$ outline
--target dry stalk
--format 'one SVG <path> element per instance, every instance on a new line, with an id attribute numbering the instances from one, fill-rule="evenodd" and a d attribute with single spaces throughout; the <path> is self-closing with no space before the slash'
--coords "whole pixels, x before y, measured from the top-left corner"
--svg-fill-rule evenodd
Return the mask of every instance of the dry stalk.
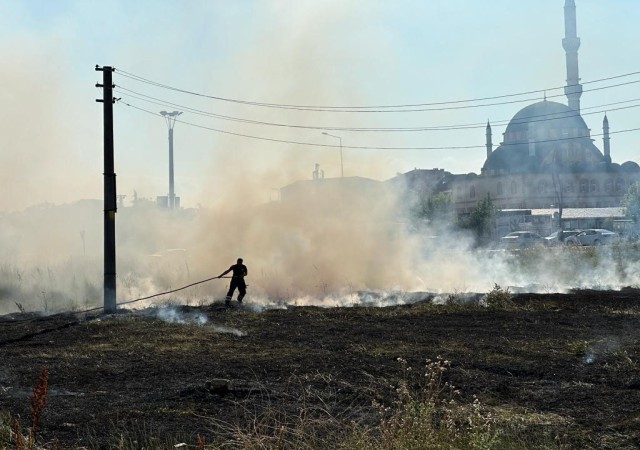
<path id="1" fill-rule="evenodd" d="M 196 440 L 196 450 L 205 450 L 205 440 L 203 437 L 198 434 L 197 433 Z"/>
<path id="2" fill-rule="evenodd" d="M 15 446 L 16 450 L 27 450 L 27 444 L 25 439 L 21 431 L 20 425 L 17 418 L 13 417 L 11 424 L 11 428 L 14 438 Z"/>
<path id="3" fill-rule="evenodd" d="M 32 428 L 34 435 L 39 425 L 42 412 L 46 404 L 48 389 L 48 368 L 45 364 L 41 369 L 39 380 L 33 389 L 33 393 L 30 402 L 30 409 L 32 424 Z"/>

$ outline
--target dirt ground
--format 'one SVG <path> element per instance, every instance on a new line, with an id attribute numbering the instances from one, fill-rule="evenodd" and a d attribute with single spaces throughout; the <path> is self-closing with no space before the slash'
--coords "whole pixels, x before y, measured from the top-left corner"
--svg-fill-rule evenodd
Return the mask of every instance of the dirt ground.
<path id="1" fill-rule="evenodd" d="M 620 291 L 579 291 L 567 294 L 519 294 L 514 296 L 515 308 L 495 310 L 462 306 L 433 306 L 428 298 L 413 304 L 385 308 L 363 307 L 342 308 L 292 307 L 257 312 L 248 306 L 225 309 L 221 303 L 202 307 L 181 307 L 173 311 L 189 323 L 169 323 L 158 319 L 158 310 L 128 311 L 92 319 L 66 314 L 40 318 L 24 315 L 0 316 L 0 411 L 19 417 L 23 427 L 30 425 L 29 400 L 43 364 L 49 368 L 49 396 L 42 416 L 40 436 L 43 441 L 59 439 L 65 449 L 74 446 L 106 446 L 121 434 L 141 433 L 157 436 L 206 436 L 209 442 L 229 431 L 232 425 L 247 426 L 269 412 L 285 421 L 315 407 L 343 421 L 374 422 L 373 400 L 389 405 L 393 399 L 393 387 L 403 375 L 399 357 L 416 369 L 439 356 L 452 362 L 444 377 L 461 390 L 461 400 L 471 403 L 475 397 L 498 414 L 520 417 L 527 427 L 562 438 L 567 448 L 639 448 L 640 440 L 640 291 L 631 288 Z"/>

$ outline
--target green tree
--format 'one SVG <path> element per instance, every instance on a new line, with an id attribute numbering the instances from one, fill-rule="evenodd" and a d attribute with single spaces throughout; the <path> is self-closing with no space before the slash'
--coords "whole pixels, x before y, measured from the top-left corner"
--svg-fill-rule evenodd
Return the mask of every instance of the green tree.
<path id="1" fill-rule="evenodd" d="M 636 224 L 640 218 L 640 182 L 636 182 L 631 185 L 623 198 L 621 202 L 621 207 L 625 208 L 625 212 L 626 216 L 632 219 Z"/>
<path id="2" fill-rule="evenodd" d="M 497 211 L 496 207 L 489 193 L 485 198 L 479 201 L 474 209 L 469 216 L 462 221 L 461 227 L 473 231 L 479 244 L 487 243 L 491 237 L 490 229 Z"/>
<path id="3" fill-rule="evenodd" d="M 453 204 L 451 192 L 442 192 L 431 196 L 429 196 L 422 206 L 422 210 L 424 217 L 431 221 L 442 219 L 452 219 L 453 215 Z"/>

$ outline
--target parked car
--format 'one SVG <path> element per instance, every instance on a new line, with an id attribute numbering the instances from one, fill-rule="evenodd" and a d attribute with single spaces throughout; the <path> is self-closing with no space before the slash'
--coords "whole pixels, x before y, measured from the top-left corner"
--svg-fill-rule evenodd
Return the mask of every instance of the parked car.
<path id="1" fill-rule="evenodd" d="M 575 235 L 581 232 L 581 230 L 562 230 L 561 232 L 557 231 L 553 233 L 548 236 L 544 237 L 545 244 L 549 246 L 566 245 L 566 240 L 570 237 Z M 559 233 L 561 233 L 559 239 Z"/>
<path id="2" fill-rule="evenodd" d="M 532 247 L 536 245 L 544 245 L 544 241 L 542 237 L 535 232 L 525 231 L 516 231 L 508 234 L 500 239 L 500 246 L 504 248 L 525 248 Z"/>
<path id="3" fill-rule="evenodd" d="M 619 234 L 605 229 L 588 229 L 568 238 L 566 240 L 567 245 L 575 245 L 592 246 L 608 244 L 619 239 Z"/>

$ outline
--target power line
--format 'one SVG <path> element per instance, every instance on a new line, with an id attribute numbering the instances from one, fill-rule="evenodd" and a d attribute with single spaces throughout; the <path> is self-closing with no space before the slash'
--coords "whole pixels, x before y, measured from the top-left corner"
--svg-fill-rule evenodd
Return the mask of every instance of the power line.
<path id="1" fill-rule="evenodd" d="M 232 132 L 180 120 L 176 120 L 178 122 L 198 128 L 229 135 L 264 141 L 298 145 L 329 148 L 339 148 L 340 146 L 336 145 L 315 143 L 263 137 Z M 485 148 L 485 145 L 455 146 L 425 147 L 393 147 L 363 146 L 343 145 L 342 148 L 370 150 L 445 150 L 474 149 Z M 594 134 L 589 137 L 587 136 L 573 137 L 533 141 L 528 141 L 525 143 L 539 143 L 565 141 L 572 141 L 578 139 L 589 139 L 593 137 L 603 136 L 603 134 Z M 156 116 L 161 116 L 159 114 L 120 100 L 119 102 L 134 109 Z M 612 132 L 608 134 L 618 134 L 630 132 L 640 131 L 640 127 Z M 521 145 L 521 143 L 514 143 L 512 144 L 500 144 L 503 146 Z"/>
<path id="2" fill-rule="evenodd" d="M 461 100 L 456 100 L 439 102 L 408 104 L 386 105 L 358 106 L 333 106 L 301 105 L 270 103 L 228 98 L 206 94 L 175 87 L 148 79 L 123 70 L 118 70 L 118 74 L 122 76 L 139 82 L 174 91 L 215 100 L 248 105 L 273 108 L 315 111 L 352 112 L 409 112 L 426 111 L 421 109 L 415 110 L 383 111 L 386 109 L 399 108 L 412 108 L 428 106 L 438 106 L 501 99 L 546 92 L 565 88 L 565 86 L 534 90 L 516 93 Z M 583 86 L 590 84 L 633 76 L 640 74 L 640 71 L 636 71 L 627 73 L 589 81 L 581 83 Z M 565 94 L 559 94 L 551 97 L 562 96 Z M 516 103 L 514 102 L 505 102 L 499 104 Z M 635 82 L 619 84 L 621 85 L 630 84 Z M 452 107 L 444 109 L 458 109 Z M 483 105 L 486 106 L 492 106 L 493 104 Z M 463 108 L 474 107 L 472 106 L 466 106 Z M 519 100 L 522 101 L 532 101 L 530 100 Z M 590 91 L 599 90 L 597 88 Z M 578 85 L 569 85 L 569 87 Z"/>
<path id="3" fill-rule="evenodd" d="M 487 123 L 477 123 L 453 125 L 406 127 L 349 127 L 298 125 L 260 121 L 213 113 L 153 97 L 118 85 L 117 90 L 129 93 L 120 95 L 164 107 L 174 107 L 197 115 L 224 120 L 257 125 L 287 128 L 317 130 L 366 132 L 402 132 L 443 131 L 469 129 L 484 128 Z M 499 126 L 513 123 L 519 123 L 558 120 L 585 115 L 590 115 L 639 107 L 640 105 L 612 108 L 581 114 L 575 111 L 552 113 L 530 116 L 521 120 L 505 119 L 495 121 L 491 124 Z M 639 101 L 639 98 L 598 105 L 581 109 L 584 110 L 602 108 Z"/>

